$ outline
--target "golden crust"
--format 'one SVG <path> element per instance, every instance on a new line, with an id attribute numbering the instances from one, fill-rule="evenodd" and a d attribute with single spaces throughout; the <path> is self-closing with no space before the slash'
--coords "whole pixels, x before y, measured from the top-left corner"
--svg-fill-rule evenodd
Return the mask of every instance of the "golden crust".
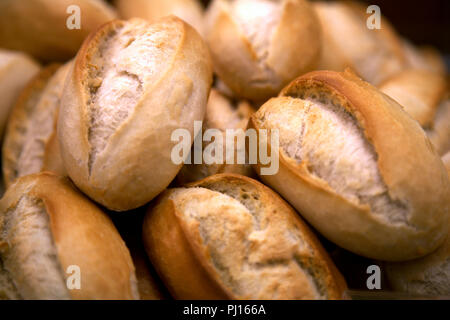
<path id="1" fill-rule="evenodd" d="M 315 227 L 325 236 L 342 247 L 361 255 L 382 260 L 407 260 L 422 256 L 436 249 L 445 239 L 447 230 L 443 227 L 448 219 L 449 180 L 442 163 L 419 125 L 408 116 L 396 102 L 381 93 L 374 87 L 358 78 L 349 72 L 343 73 L 328 71 L 320 71 L 307 74 L 295 80 L 280 93 L 280 97 L 287 96 L 298 98 L 323 95 L 338 97 L 356 120 L 366 139 L 373 147 L 377 157 L 377 167 L 392 201 L 399 201 L 408 203 L 408 211 L 406 224 L 392 224 L 384 222 L 371 213 L 368 205 L 356 205 L 337 193 L 323 180 L 309 174 L 308 163 L 296 161 L 280 151 L 280 171 L 272 176 L 261 176 L 262 180 L 279 192 Z M 276 100 L 267 102 L 267 109 L 278 113 Z M 258 128 L 258 112 L 250 120 L 249 127 Z M 255 169 L 259 173 L 259 164 Z"/>
<path id="2" fill-rule="evenodd" d="M 3 213 L 17 203 L 24 194 L 34 199 L 42 200 L 49 218 L 52 237 L 57 249 L 58 259 L 63 270 L 67 270 L 68 265 L 79 265 L 81 272 L 81 289 L 69 291 L 72 299 L 138 299 L 134 267 L 128 250 L 126 246 L 109 217 L 90 201 L 74 188 L 68 179 L 60 177 L 48 172 L 44 172 L 19 178 L 8 190 L 0 202 L 0 207 Z M 63 273 L 66 279 L 67 274 Z"/>
<path id="3" fill-rule="evenodd" d="M 21 52 L 2 49 L 0 47 L 0 94 L 1 98 L 0 103 L 0 139 L 3 139 L 4 130 L 7 124 L 7 120 L 12 108 L 15 104 L 17 99 L 22 91 L 26 86 L 40 70 L 41 66 L 33 59 L 29 56 Z M 2 30 L 0 26 L 0 33 Z"/>
<path id="4" fill-rule="evenodd" d="M 151 260 L 169 289 L 176 298 L 187 299 L 247 299 L 251 297 L 240 295 L 221 280 L 218 271 L 212 263 L 212 255 L 196 227 L 188 222 L 178 210 L 176 198 L 171 198 L 177 189 L 170 189 L 161 195 L 154 207 L 150 207 L 144 221 L 143 232 L 144 244 Z M 292 209 L 281 198 L 268 188 L 255 180 L 242 176 L 231 174 L 218 174 L 207 178 L 201 181 L 187 185 L 185 190 L 200 188 L 204 188 L 223 193 L 228 189 L 230 193 L 239 194 L 243 188 L 248 193 L 256 196 L 263 209 L 261 219 L 272 225 L 274 234 L 281 236 L 286 230 L 277 230 L 278 221 L 282 220 L 300 234 L 302 243 L 306 243 L 310 250 L 307 255 L 310 260 L 301 266 L 306 270 L 309 266 L 314 271 L 313 276 L 329 299 L 341 299 L 346 286 L 344 280 L 313 233 Z M 282 281 L 295 282 L 300 279 L 294 278 L 279 279 L 280 290 L 270 286 L 258 295 L 269 297 L 278 292 L 278 299 L 291 299 L 297 296 L 309 296 L 307 285 L 297 292 L 290 292 Z M 270 261 L 279 255 L 279 250 L 289 252 L 289 249 L 275 245 L 280 239 L 273 238 L 268 235 L 263 240 L 265 250 L 258 251 L 264 261 Z M 217 233 L 221 234 L 221 226 L 217 224 Z M 168 247 L 177 248 L 174 252 L 169 252 Z M 230 226 L 239 220 L 229 220 Z"/>
<path id="5" fill-rule="evenodd" d="M 153 22 L 165 16 L 174 15 L 182 19 L 191 25 L 201 34 L 203 33 L 203 10 L 202 6 L 198 0 L 166 0 L 162 1 L 158 0 L 135 0 L 131 1 L 127 0 L 116 0 L 115 3 L 119 16 L 124 19 L 136 18 L 134 17 L 145 19 L 151 22 Z"/>

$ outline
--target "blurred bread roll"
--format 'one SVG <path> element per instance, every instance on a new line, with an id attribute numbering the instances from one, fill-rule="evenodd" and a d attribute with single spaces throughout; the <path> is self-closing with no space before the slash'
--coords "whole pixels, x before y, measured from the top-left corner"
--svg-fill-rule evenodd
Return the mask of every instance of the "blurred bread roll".
<path id="1" fill-rule="evenodd" d="M 421 127 L 403 109 L 400 105 L 373 86 L 349 72 L 316 71 L 298 78 L 283 90 L 278 98 L 274 98 L 265 103 L 250 119 L 249 126 L 258 129 L 279 130 L 279 172 L 273 175 L 262 175 L 261 179 L 288 200 L 308 222 L 327 238 L 341 247 L 368 258 L 391 261 L 399 261 L 417 258 L 432 252 L 446 239 L 447 230 L 449 179 L 441 160 L 434 150 Z M 261 165 L 257 165 L 255 171 L 259 173 Z"/>
<path id="2" fill-rule="evenodd" d="M 348 67 L 352 68 L 357 74 L 370 83 L 377 85 L 387 78 L 406 68 L 406 62 L 402 48 L 402 44 L 392 27 L 386 19 L 381 19 L 381 29 L 369 29 L 365 23 L 369 15 L 365 12 L 367 8 L 360 3 L 335 1 L 331 2 L 319 1 L 313 3 L 314 9 L 318 15 L 323 32 L 322 54 L 318 69 L 323 70 L 343 71 Z"/>
<path id="3" fill-rule="evenodd" d="M 237 97 L 258 101 L 277 95 L 284 85 L 296 77 L 316 67 L 321 43 L 321 35 L 318 20 L 309 2 L 302 0 L 282 0 L 278 1 L 262 0 L 214 0 L 207 10 L 205 36 L 210 48 L 215 70 L 220 78 L 234 92 Z"/>
<path id="4" fill-rule="evenodd" d="M 2 151 L 2 164 L 6 187 L 10 185 L 19 177 L 45 170 L 51 171 L 63 176 L 65 172 L 62 162 L 56 137 L 56 128 L 57 118 L 63 86 L 71 64 L 61 66 L 54 64 L 44 69 L 28 86 L 22 93 L 17 103 L 12 110 L 9 120 Z"/>
<path id="5" fill-rule="evenodd" d="M 380 90 L 398 102 L 412 118 L 418 121 L 423 128 L 428 128 L 432 127 L 436 111 L 446 92 L 447 86 L 445 77 L 433 72 L 416 69 L 408 69 L 398 73 L 384 81 L 379 87 Z"/>
<path id="6" fill-rule="evenodd" d="M 433 123 L 431 128 L 427 128 L 426 132 L 429 138 L 436 150 L 439 155 L 443 155 L 450 150 L 450 99 L 446 97 L 439 105 L 436 110 Z"/>
<path id="7" fill-rule="evenodd" d="M 255 180 L 243 176 L 228 174 L 218 174 L 183 188 L 165 190 L 154 205 L 150 207 L 144 220 L 143 231 L 143 240 L 148 254 L 156 269 L 175 299 L 342 299 L 346 288 L 345 281 L 313 233 L 289 205 L 270 189 Z"/>
<path id="8" fill-rule="evenodd" d="M 0 296 L 10 299 L 50 299 L 54 300 L 75 299 L 139 299 L 134 268 L 128 249 L 108 216 L 83 195 L 76 190 L 68 179 L 58 177 L 51 173 L 44 172 L 19 178 L 7 191 L 0 201 L 0 285 Z M 78 281 L 71 282 L 70 276 L 75 274 L 78 269 L 80 285 L 78 289 L 69 289 L 71 285 L 76 285 Z"/>
<path id="9" fill-rule="evenodd" d="M 431 47 L 424 47 L 418 48 L 411 43 L 405 39 L 403 39 L 402 43 L 406 61 L 409 68 L 427 71 L 442 75 L 446 75 L 446 66 L 444 61 L 442 57 L 438 51 Z"/>
<path id="10" fill-rule="evenodd" d="M 219 173 L 232 173 L 250 176 L 254 175 L 252 167 L 248 164 L 237 164 L 234 156 L 240 152 L 245 152 L 245 146 L 240 146 L 235 142 L 235 153 L 228 159 L 226 153 L 227 140 L 226 133 L 226 129 L 242 130 L 246 129 L 249 119 L 255 110 L 249 103 L 243 100 L 239 101 L 232 101 L 221 94 L 216 90 L 212 88 L 209 98 L 206 110 L 205 118 L 203 122 L 203 132 L 209 129 L 219 129 L 223 135 L 223 164 L 193 164 L 194 145 L 191 151 L 191 164 L 185 164 L 178 174 L 177 179 L 178 183 L 183 184 L 200 180 L 209 176 Z M 204 151 L 210 142 L 202 142 Z M 230 164 L 230 160 L 234 160 L 234 164 Z"/>
<path id="11" fill-rule="evenodd" d="M 201 34 L 203 34 L 203 8 L 201 4 L 198 0 L 120 0 L 116 0 L 115 4 L 117 8 L 119 16 L 124 19 L 128 19 L 136 17 L 145 19 L 151 22 L 153 22 L 165 16 L 174 15 L 180 18 L 192 26 Z"/>
<path id="12" fill-rule="evenodd" d="M 421 54 L 427 62 L 428 65 L 430 70 L 436 73 L 442 74 L 446 75 L 448 73 L 447 71 L 447 67 L 444 59 L 438 50 L 431 46 L 424 46 L 420 48 L 419 49 Z"/>
<path id="13" fill-rule="evenodd" d="M 116 12 L 104 0 L 36 0 L 1 0 L 0 5 L 0 47 L 23 51 L 42 61 L 65 61 L 73 57 L 76 53 L 87 35 L 106 22 L 116 18 Z M 79 8 L 80 28 L 69 29 L 68 24 L 75 23 L 74 16 Z"/>
<path id="14" fill-rule="evenodd" d="M 0 131 L 0 140 L 2 139 L 5 126 L 10 112 L 18 97 L 29 81 L 40 71 L 40 65 L 27 55 L 20 52 L 6 50 L 0 49 Z"/>
<path id="15" fill-rule="evenodd" d="M 152 23 L 137 18 L 126 21 L 116 20 L 105 25 L 85 41 L 70 72 L 63 92 L 58 122 L 58 136 L 64 165 L 70 177 L 79 188 L 91 198 L 109 209 L 117 211 L 127 211 L 144 205 L 164 190 L 176 176 L 182 165 L 175 163 L 171 157 L 172 149 L 176 144 L 171 138 L 174 130 L 183 129 L 189 131 L 192 141 L 194 136 L 194 121 L 203 120 L 212 79 L 212 70 L 207 47 L 198 33 L 181 19 L 171 16 Z"/>

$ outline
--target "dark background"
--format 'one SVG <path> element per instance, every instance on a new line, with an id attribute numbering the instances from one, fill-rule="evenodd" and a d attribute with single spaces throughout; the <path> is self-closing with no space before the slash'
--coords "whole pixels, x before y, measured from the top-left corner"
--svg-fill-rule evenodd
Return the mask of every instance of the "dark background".
<path id="1" fill-rule="evenodd" d="M 368 4 L 366 5 L 374 4 L 379 6 L 383 15 L 391 22 L 399 33 L 417 45 L 431 45 L 440 50 L 443 54 L 447 55 L 447 61 L 450 57 L 450 0 L 374 0 L 372 1 L 360 1 Z M 210 0 L 202 0 L 203 4 L 206 5 Z"/>

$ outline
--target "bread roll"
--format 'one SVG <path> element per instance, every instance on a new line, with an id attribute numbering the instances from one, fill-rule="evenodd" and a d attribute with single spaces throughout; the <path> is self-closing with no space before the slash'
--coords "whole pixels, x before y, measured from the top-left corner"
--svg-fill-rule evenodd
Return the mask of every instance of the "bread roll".
<path id="1" fill-rule="evenodd" d="M 351 68 L 360 76 L 367 81 L 376 85 L 392 75 L 406 68 L 406 62 L 402 48 L 402 43 L 387 20 L 383 18 L 381 22 L 381 29 L 369 29 L 366 24 L 368 16 L 365 6 L 352 2 L 342 2 L 338 1 L 328 2 L 321 1 L 313 3 L 315 11 L 318 15 L 323 32 L 322 53 L 318 69 L 325 70 L 343 71 L 347 67 Z"/>
<path id="2" fill-rule="evenodd" d="M 448 98 L 442 101 L 439 105 L 436 111 L 432 127 L 427 129 L 426 131 L 429 138 L 436 150 L 439 155 L 443 155 L 450 150 L 450 99 Z"/>
<path id="3" fill-rule="evenodd" d="M 147 20 L 153 22 L 165 16 L 174 15 L 180 18 L 192 26 L 201 34 L 203 33 L 203 8 L 201 4 L 198 0 L 120 0 L 116 0 L 115 3 L 117 7 L 118 13 L 121 18 L 127 19 L 135 17 L 142 18 Z"/>
<path id="4" fill-rule="evenodd" d="M 422 258 L 406 262 L 388 263 L 385 266 L 386 273 L 390 284 L 393 290 L 415 294 L 434 296 L 450 297 L 450 237 L 448 236 L 444 244 L 432 253 Z M 450 222 L 447 227 L 450 235 Z"/>
<path id="5" fill-rule="evenodd" d="M 138 18 L 126 21 L 117 20 L 107 24 L 89 37 L 78 54 L 64 89 L 58 123 L 58 136 L 64 165 L 70 177 L 81 190 L 94 200 L 112 210 L 125 211 L 144 205 L 165 189 L 176 176 L 182 165 L 174 164 L 171 158 L 172 148 L 177 144 L 170 139 L 175 129 L 186 129 L 194 137 L 194 121 L 203 119 L 212 79 L 212 69 L 206 45 L 194 29 L 176 17 L 168 17 L 152 24 Z"/>
<path id="6" fill-rule="evenodd" d="M 310 4 L 304 0 L 283 0 L 279 1 L 261 0 L 214 0 L 207 11 L 205 35 L 211 50 L 215 71 L 230 89 L 239 97 L 257 101 L 266 99 L 277 94 L 291 80 L 315 67 L 320 49 L 320 29 L 317 18 Z"/>
<path id="7" fill-rule="evenodd" d="M 23 51 L 43 61 L 66 61 L 74 56 L 87 35 L 106 22 L 116 17 L 115 11 L 102 0 L 19 0 L 1 0 L 0 5 L 0 47 Z M 74 23 L 72 6 L 78 6 L 80 16 L 80 29 L 69 29 L 67 25 Z"/>
<path id="8" fill-rule="evenodd" d="M 20 93 L 29 81 L 39 72 L 40 66 L 32 59 L 23 53 L 0 49 L 0 130 L 0 140 L 2 139 L 8 116 Z"/>
<path id="9" fill-rule="evenodd" d="M 0 295 L 12 299 L 139 299 L 138 295 L 134 267 L 128 250 L 109 217 L 90 201 L 77 191 L 67 179 L 58 177 L 51 173 L 44 172 L 19 178 L 8 190 L 0 202 Z M 70 278 L 74 273 L 69 267 L 74 266 L 79 267 L 80 289 L 68 289 L 72 283 Z"/>
<path id="10" fill-rule="evenodd" d="M 2 152 L 2 163 L 6 187 L 11 185 L 15 179 L 22 176 L 47 170 L 63 175 L 65 174 L 56 138 L 56 123 L 62 90 L 66 76 L 70 67 L 70 63 L 60 67 L 56 64 L 48 67 L 41 72 L 28 86 L 22 93 L 10 116 Z"/>
<path id="11" fill-rule="evenodd" d="M 433 72 L 415 69 L 408 69 L 396 74 L 385 81 L 379 86 L 380 90 L 398 102 L 412 118 L 418 121 L 423 128 L 432 128 L 434 117 L 439 104 L 442 100 L 446 92 L 446 82 L 445 77 Z"/>
<path id="12" fill-rule="evenodd" d="M 203 122 L 203 132 L 209 129 L 219 129 L 223 135 L 223 157 L 224 163 L 220 164 L 194 164 L 194 159 L 193 155 L 195 151 L 193 146 L 191 150 L 191 164 L 185 164 L 177 176 L 178 183 L 183 184 L 200 180 L 209 176 L 219 173 L 232 173 L 250 176 L 254 174 L 252 167 L 248 164 L 230 164 L 232 159 L 227 159 L 226 152 L 226 129 L 242 130 L 246 129 L 250 117 L 255 111 L 247 101 L 231 101 L 214 89 L 212 88 L 208 101 L 205 118 Z M 235 150 L 234 154 L 238 154 L 238 152 L 245 152 L 245 147 L 235 144 Z M 203 142 L 203 151 L 207 147 L 210 142 Z"/>
<path id="13" fill-rule="evenodd" d="M 371 258 L 390 261 L 399 261 L 417 258 L 433 251 L 444 241 L 447 234 L 446 224 L 449 214 L 449 179 L 441 160 L 432 147 L 418 123 L 408 116 L 399 104 L 350 72 L 340 73 L 329 71 L 319 71 L 307 74 L 295 80 L 281 92 L 279 97 L 268 101 L 250 119 L 249 126 L 258 129 L 279 130 L 279 171 L 274 175 L 261 176 L 262 180 L 282 195 L 323 235 L 340 246 L 357 254 Z M 255 165 L 256 172 L 260 173 L 260 165 Z"/>
<path id="14" fill-rule="evenodd" d="M 346 286 L 344 280 L 315 236 L 293 210 L 275 193 L 257 181 L 242 176 L 230 174 L 218 174 L 183 188 L 169 189 L 161 195 L 154 207 L 150 208 L 144 220 L 143 231 L 143 238 L 147 253 L 170 292 L 176 299 L 341 299 Z"/>

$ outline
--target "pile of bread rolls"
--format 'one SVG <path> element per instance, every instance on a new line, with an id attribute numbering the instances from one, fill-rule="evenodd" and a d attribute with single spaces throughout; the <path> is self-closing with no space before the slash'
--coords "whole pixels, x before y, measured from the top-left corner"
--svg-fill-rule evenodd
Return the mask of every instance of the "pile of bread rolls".
<path id="1" fill-rule="evenodd" d="M 450 104 L 448 75 L 441 55 L 434 49 L 417 47 L 401 37 L 383 16 L 380 29 L 368 29 L 365 3 L 352 1 L 264 0 L 213 0 L 205 7 L 198 0 L 63 0 L 2 0 L 0 4 L 0 122 L 3 195 L 0 204 L 0 299 L 347 299 L 358 296 L 354 290 L 365 289 L 368 265 L 379 265 L 384 282 L 378 293 L 409 298 L 450 297 Z M 269 165 L 258 158 L 257 164 L 177 164 L 170 158 L 175 144 L 171 134 L 179 128 L 190 132 L 193 155 L 195 137 L 208 129 L 265 130 L 278 133 L 279 145 L 266 144 L 268 150 L 279 153 L 279 169 L 274 175 L 261 175 L 261 169 Z M 66 22 L 79 8 L 80 28 L 69 28 Z M 193 124 L 198 120 L 204 124 L 200 129 Z"/>

